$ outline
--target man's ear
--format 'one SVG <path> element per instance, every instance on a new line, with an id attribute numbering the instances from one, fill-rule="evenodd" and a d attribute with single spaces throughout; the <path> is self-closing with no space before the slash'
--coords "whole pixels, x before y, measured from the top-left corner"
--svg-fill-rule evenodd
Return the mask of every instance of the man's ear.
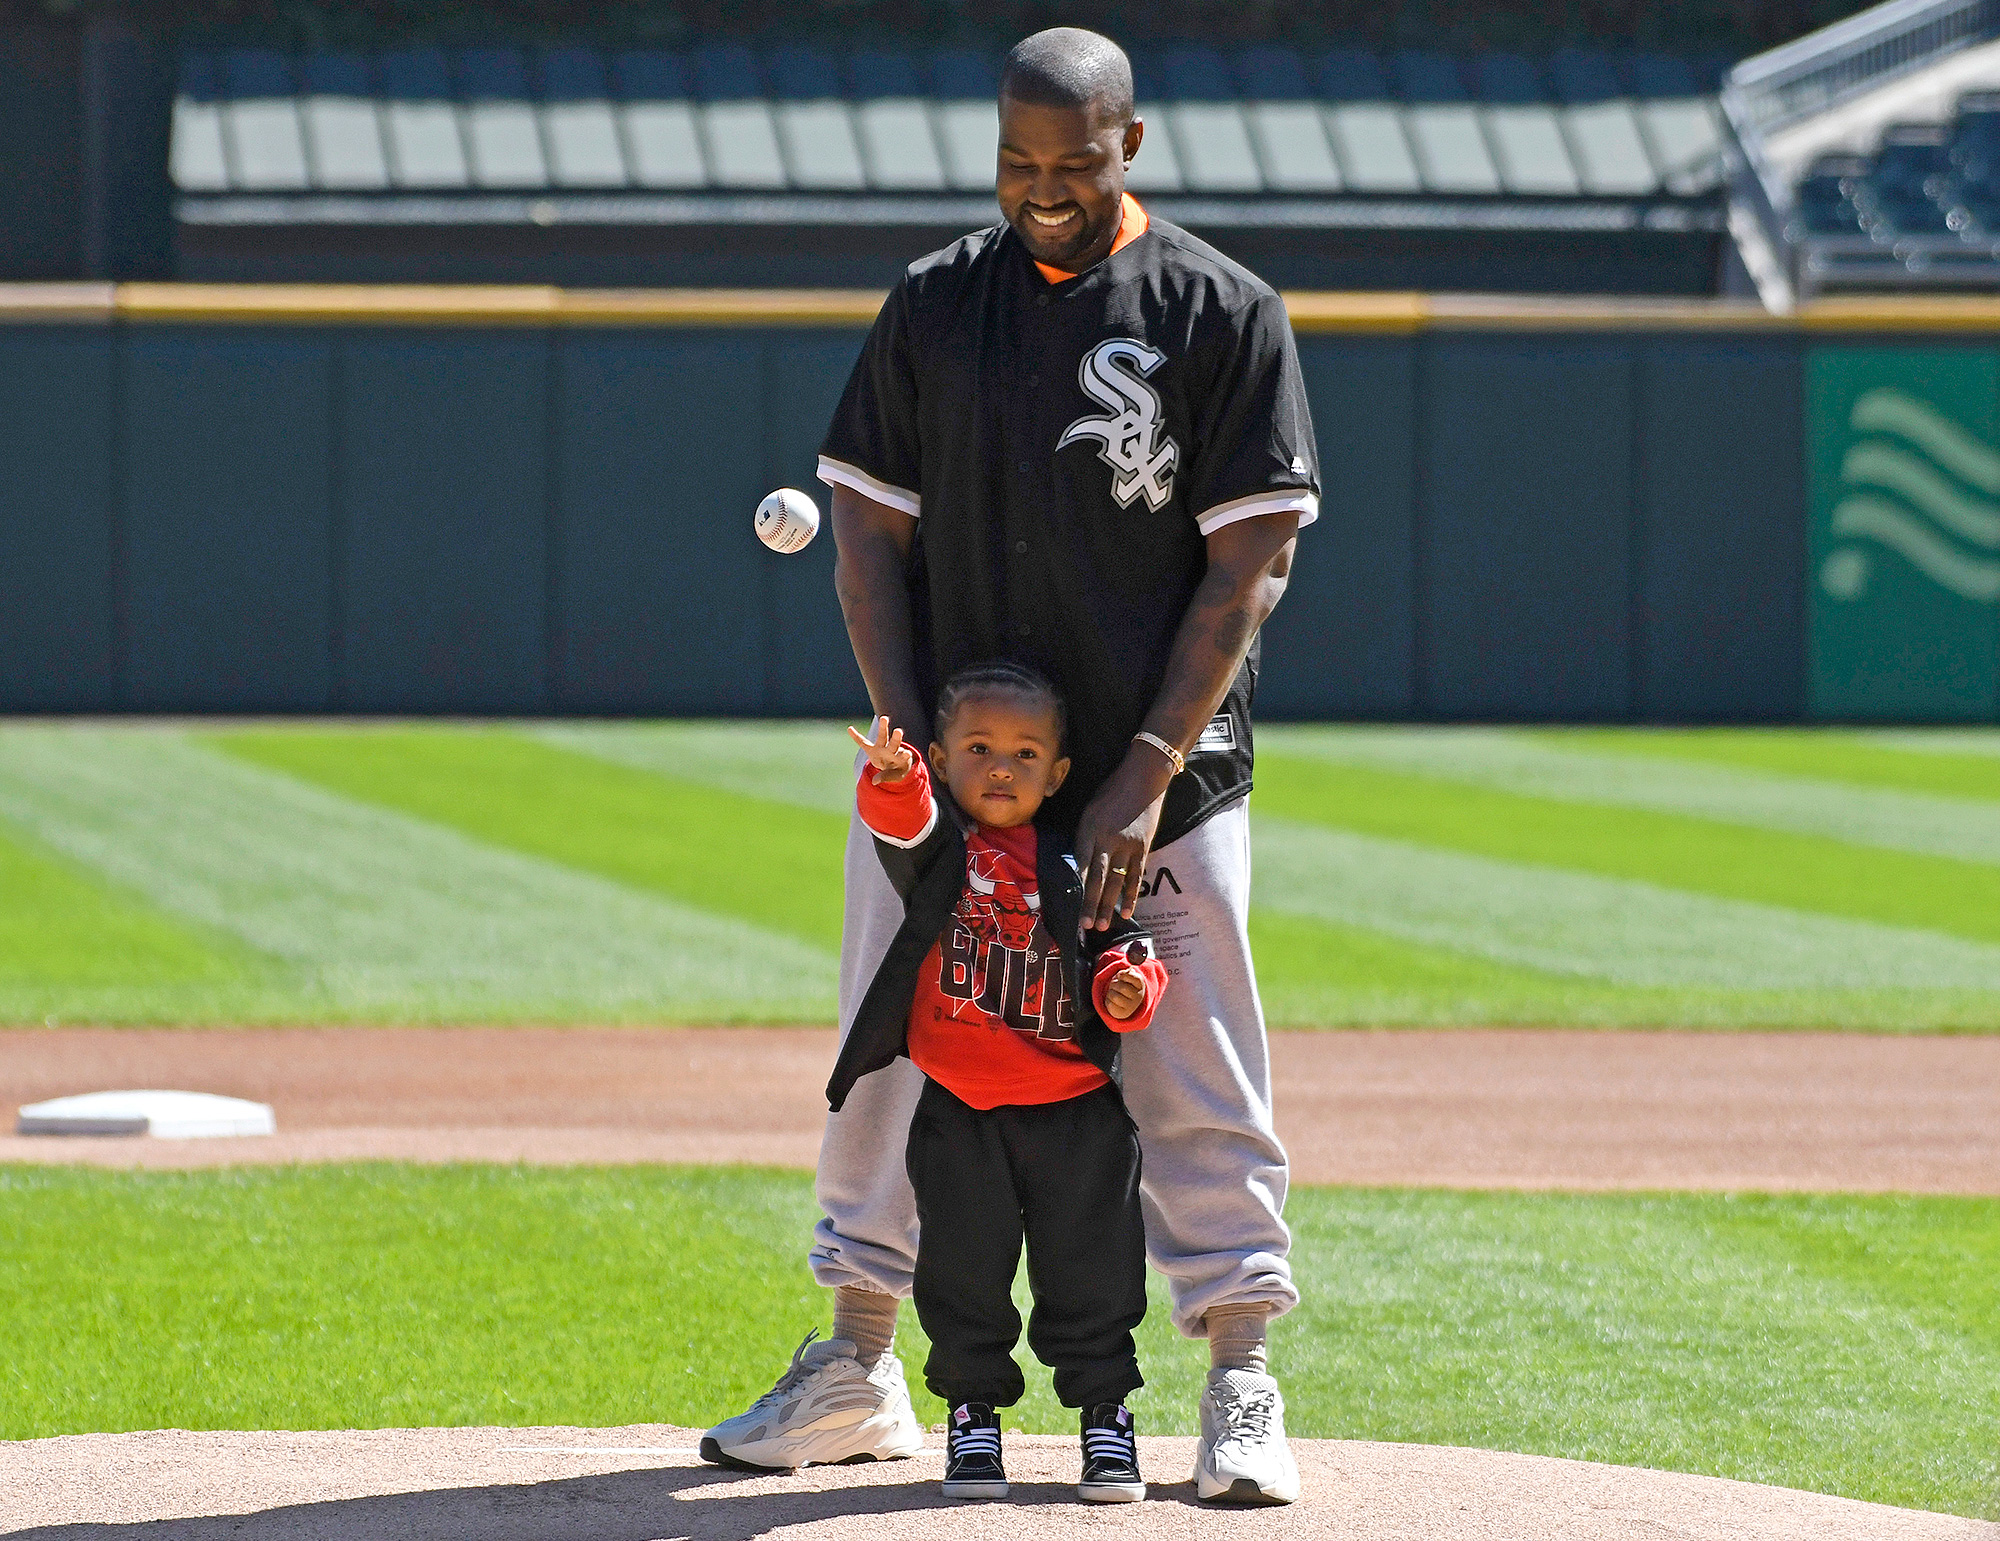
<path id="1" fill-rule="evenodd" d="M 1059 789 L 1066 778 L 1071 765 L 1071 761 L 1067 756 L 1058 758 L 1051 766 L 1046 795 L 1054 795 Z"/>
<path id="2" fill-rule="evenodd" d="M 947 768 L 947 759 L 946 752 L 942 744 L 934 740 L 930 744 L 928 750 L 928 758 L 933 769 L 939 777 L 943 777 Z"/>
<path id="3" fill-rule="evenodd" d="M 1144 136 L 1144 121 L 1135 117 L 1125 132 L 1122 149 L 1123 160 L 1128 167 L 1137 155 Z"/>

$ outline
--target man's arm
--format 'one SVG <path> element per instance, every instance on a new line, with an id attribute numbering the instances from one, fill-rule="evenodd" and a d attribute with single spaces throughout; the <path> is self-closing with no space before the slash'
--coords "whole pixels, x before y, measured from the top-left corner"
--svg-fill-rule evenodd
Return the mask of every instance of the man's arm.
<path id="1" fill-rule="evenodd" d="M 835 583 L 854 654 L 875 709 L 917 747 L 930 742 L 930 727 L 924 720 L 916 683 L 912 636 L 912 604 L 906 573 L 917 520 L 842 484 L 832 486 L 831 517 L 837 548 Z"/>
<path id="2" fill-rule="evenodd" d="M 1186 752 L 1220 707 L 1258 629 L 1274 609 L 1287 584 L 1299 521 L 1296 512 L 1259 515 L 1223 526 L 1207 537 L 1207 570 L 1181 621 L 1160 690 L 1144 722 L 1144 729 Z M 1151 745 L 1134 741 L 1122 763 L 1083 811 L 1077 831 L 1077 852 L 1084 879 L 1085 927 L 1108 928 L 1116 914 L 1130 917 L 1138 899 L 1144 868 L 1173 769 L 1168 757 Z"/>

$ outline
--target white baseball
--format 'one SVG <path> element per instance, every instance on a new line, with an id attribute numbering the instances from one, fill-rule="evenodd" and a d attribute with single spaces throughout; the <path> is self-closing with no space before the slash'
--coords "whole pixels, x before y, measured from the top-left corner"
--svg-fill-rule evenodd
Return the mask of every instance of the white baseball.
<path id="1" fill-rule="evenodd" d="M 771 550 L 783 554 L 797 553 L 812 541 L 819 529 L 820 515 L 816 503 L 808 494 L 793 488 L 781 488 L 765 497 L 757 508 L 753 525 L 757 536 Z"/>

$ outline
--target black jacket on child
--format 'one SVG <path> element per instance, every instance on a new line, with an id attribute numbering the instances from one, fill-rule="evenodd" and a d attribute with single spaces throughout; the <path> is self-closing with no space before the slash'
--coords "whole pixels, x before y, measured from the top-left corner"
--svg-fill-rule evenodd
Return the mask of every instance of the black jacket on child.
<path id="1" fill-rule="evenodd" d="M 877 838 L 874 844 L 886 872 L 905 904 L 906 915 L 867 991 L 845 1039 L 826 1090 L 830 1109 L 839 1111 L 856 1081 L 907 1053 L 908 1019 L 923 961 L 951 923 L 968 878 L 965 816 L 941 785 L 937 788 L 939 816 L 929 837 L 907 849 Z M 1115 1073 L 1120 1038 L 1099 1018 L 1082 963 L 1087 956 L 1093 963 L 1104 950 L 1150 937 L 1137 922 L 1120 916 L 1107 929 L 1082 932 L 1082 885 L 1073 859 L 1054 838 L 1037 829 L 1037 877 L 1042 923 L 1060 947 L 1064 984 L 1076 1012 L 1076 1043 L 1083 1054 L 1109 1076 Z"/>

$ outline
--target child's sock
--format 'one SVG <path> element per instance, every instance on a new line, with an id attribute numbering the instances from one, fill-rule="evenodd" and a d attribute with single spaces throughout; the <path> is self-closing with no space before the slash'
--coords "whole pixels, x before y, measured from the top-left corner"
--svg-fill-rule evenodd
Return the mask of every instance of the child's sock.
<path id="1" fill-rule="evenodd" d="M 1232 1369 L 1267 1373 L 1266 1330 L 1270 1309 L 1268 1303 L 1256 1302 L 1237 1305 L 1224 1305 L 1211 1308 L 1205 1315 L 1213 1369 Z"/>
<path id="2" fill-rule="evenodd" d="M 871 1369 L 892 1346 L 899 1303 L 896 1297 L 880 1292 L 852 1286 L 836 1287 L 832 1330 L 834 1338 L 845 1339 L 856 1344 L 856 1357 L 864 1367 Z"/>

